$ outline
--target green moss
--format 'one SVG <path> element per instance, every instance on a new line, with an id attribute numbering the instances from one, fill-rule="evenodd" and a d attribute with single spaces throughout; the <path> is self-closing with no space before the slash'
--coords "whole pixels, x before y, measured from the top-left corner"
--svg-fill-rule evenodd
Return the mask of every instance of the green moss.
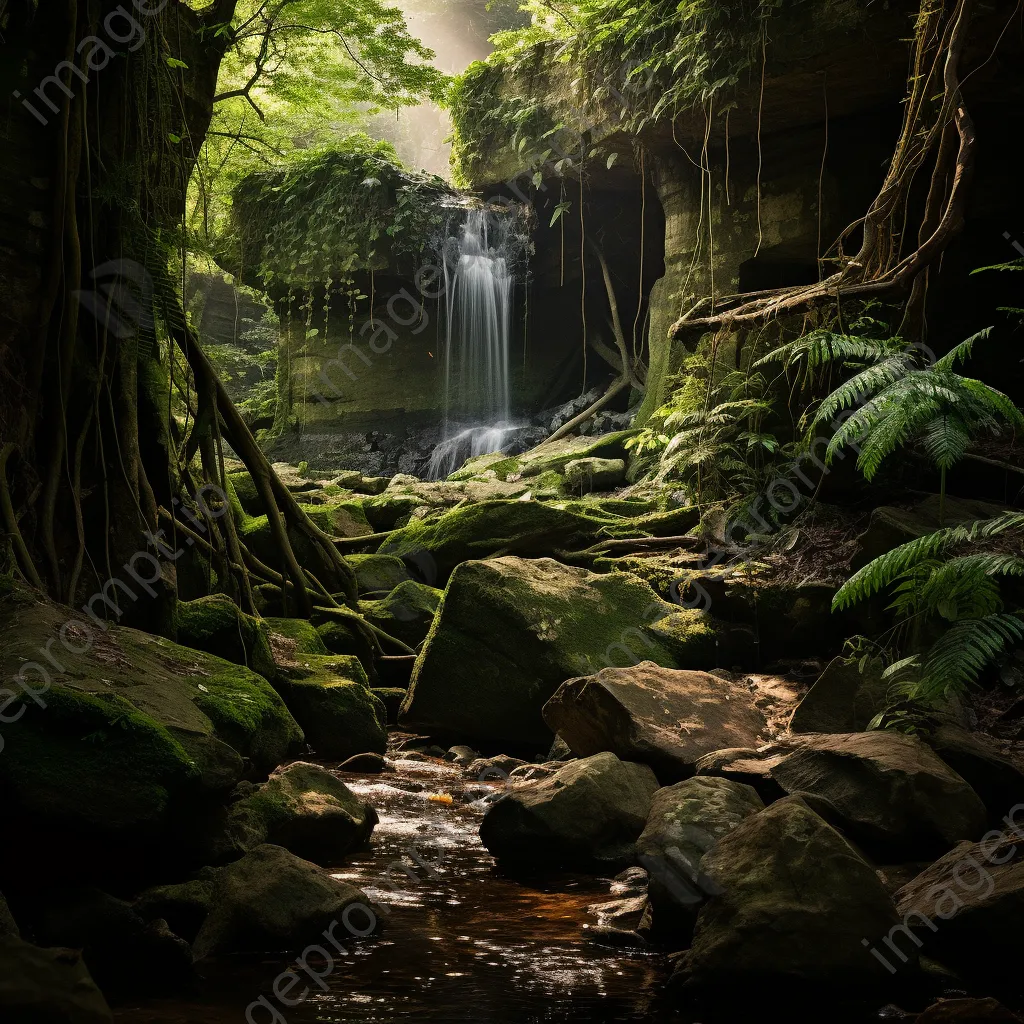
<path id="1" fill-rule="evenodd" d="M 648 624 L 673 610 L 639 579 L 624 573 L 597 575 L 547 559 L 507 558 L 462 563 L 453 573 L 413 673 L 412 684 L 400 724 L 452 737 L 542 745 L 551 737 L 539 714 L 544 703 L 566 678 L 593 673 L 603 667 L 633 664 L 647 659 L 669 667 L 677 667 L 673 647 L 649 631 Z"/>
<path id="2" fill-rule="evenodd" d="M 418 582 L 407 580 L 398 586 L 383 600 L 360 602 L 360 607 L 367 620 L 412 647 L 417 647 L 425 639 L 442 596 L 442 592 Z"/>
<path id="3" fill-rule="evenodd" d="M 462 562 L 502 554 L 550 554 L 562 549 L 572 548 L 596 537 L 600 525 L 591 519 L 535 501 L 505 501 L 497 500 L 455 508 L 432 520 L 413 521 L 407 527 L 385 540 L 379 553 L 422 560 L 422 552 L 428 552 L 436 565 L 437 582 L 445 582 L 455 567 Z"/>
<path id="4" fill-rule="evenodd" d="M 268 679 L 272 678 L 275 670 L 265 623 L 244 613 L 225 595 L 213 595 L 192 601 L 179 603 L 177 611 L 178 640 L 185 646 L 204 651 L 231 662 L 251 668 Z"/>
<path id="5" fill-rule="evenodd" d="M 718 647 L 719 633 L 715 623 L 707 612 L 697 609 L 680 609 L 650 624 L 648 631 L 671 650 L 679 667 L 690 669 L 710 669 L 720 664 Z"/>
<path id="6" fill-rule="evenodd" d="M 170 732 L 118 694 L 92 694 L 56 685 L 45 695 L 45 710 L 24 696 L 7 708 L 7 715 L 14 715 L 22 705 L 26 710 L 15 726 L 6 729 L 0 772 L 4 790 L 21 808 L 52 823 L 101 832 L 150 831 L 163 827 L 172 797 L 184 791 L 197 790 L 201 775 L 196 764 Z"/>
<path id="7" fill-rule="evenodd" d="M 245 470 L 227 474 L 228 482 L 238 500 L 240 508 L 249 516 L 260 516 L 265 512 L 256 486 L 250 474 Z"/>
<path id="8" fill-rule="evenodd" d="M 358 658 L 371 683 L 376 681 L 376 670 L 374 662 L 374 647 L 363 631 L 349 621 L 338 618 L 333 618 L 315 627 L 329 654 L 335 655 L 346 655 Z"/>
<path id="9" fill-rule="evenodd" d="M 326 655 L 330 653 L 317 630 L 308 620 L 300 619 L 271 617 L 264 620 L 269 632 L 292 642 L 288 645 L 287 653 L 297 655 Z"/>
<path id="10" fill-rule="evenodd" d="M 416 509 L 427 507 L 428 502 L 415 494 L 400 492 L 389 492 L 382 495 L 365 499 L 362 503 L 364 513 L 376 532 L 385 532 L 405 524 Z"/>
<path id="11" fill-rule="evenodd" d="M 375 532 L 368 520 L 361 502 L 357 500 L 339 500 L 320 506 L 306 506 L 306 512 L 310 519 L 323 531 L 334 536 L 343 537 L 356 537 L 369 535 Z"/>
<path id="12" fill-rule="evenodd" d="M 402 583 L 411 580 L 411 575 L 402 559 L 385 553 L 346 556 L 346 560 L 355 573 L 359 595 L 371 595 L 377 597 L 389 593 Z"/>
<path id="13" fill-rule="evenodd" d="M 399 687 L 374 687 L 371 691 L 382 703 L 386 709 L 387 721 L 388 725 L 396 725 L 400 709 L 407 695 L 407 690 Z"/>

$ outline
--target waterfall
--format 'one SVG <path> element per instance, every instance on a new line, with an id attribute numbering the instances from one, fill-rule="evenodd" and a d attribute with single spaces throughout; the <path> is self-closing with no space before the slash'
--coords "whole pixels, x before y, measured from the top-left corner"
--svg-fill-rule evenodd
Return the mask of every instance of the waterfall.
<path id="1" fill-rule="evenodd" d="M 514 234 L 518 219 L 508 212 L 478 207 L 464 211 L 457 233 L 451 232 L 445 242 L 443 256 L 447 318 L 444 357 L 444 413 L 442 439 L 432 454 L 429 470 L 430 479 L 443 479 L 470 457 L 500 450 L 507 436 L 517 429 L 511 418 L 509 367 L 516 261 L 522 241 Z"/>

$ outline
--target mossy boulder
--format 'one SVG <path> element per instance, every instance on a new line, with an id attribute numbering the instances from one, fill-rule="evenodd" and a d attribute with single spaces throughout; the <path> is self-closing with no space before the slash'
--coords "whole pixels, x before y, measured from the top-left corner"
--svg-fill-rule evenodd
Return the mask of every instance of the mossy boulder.
<path id="1" fill-rule="evenodd" d="M 532 555 L 549 555 L 561 550 L 584 546 L 596 536 L 601 527 L 600 522 L 547 504 L 531 501 L 489 501 L 450 510 L 436 519 L 415 521 L 385 541 L 379 552 L 407 559 L 421 557 L 421 552 L 428 552 L 436 566 L 437 584 L 444 583 L 459 563 L 503 554 Z"/>
<path id="2" fill-rule="evenodd" d="M 564 475 L 566 488 L 574 493 L 584 493 L 596 491 L 608 491 L 625 483 L 626 465 L 623 459 L 590 458 L 573 459 L 566 464 Z"/>
<path id="3" fill-rule="evenodd" d="M 342 500 L 329 502 L 319 506 L 306 508 L 306 514 L 321 530 L 333 536 L 351 538 L 366 536 L 375 532 L 368 520 L 361 502 L 357 500 Z"/>
<path id="4" fill-rule="evenodd" d="M 269 617 L 264 620 L 268 630 L 275 662 L 282 660 L 286 663 L 293 662 L 298 655 L 322 655 L 330 653 L 316 627 L 309 620 L 278 617 Z"/>
<path id="5" fill-rule="evenodd" d="M 349 920 L 367 935 L 377 929 L 378 921 L 367 896 L 358 889 L 337 880 L 317 865 L 299 858 L 280 847 L 268 844 L 257 847 L 240 860 L 217 870 L 213 880 L 209 911 L 195 939 L 194 952 L 197 962 L 211 956 L 243 952 L 275 952 L 285 949 L 299 949 L 311 943 L 324 942 L 324 932 L 333 927 L 341 940 L 350 938 L 340 923 Z"/>
<path id="6" fill-rule="evenodd" d="M 428 507 L 430 503 L 416 494 L 402 491 L 388 492 L 382 495 L 365 499 L 361 502 L 364 513 L 376 532 L 386 532 L 406 523 L 411 515 L 416 509 Z"/>
<path id="7" fill-rule="evenodd" d="M 316 630 L 328 652 L 333 655 L 350 655 L 358 658 L 371 684 L 376 681 L 377 675 L 374 652 L 375 648 L 364 632 L 353 622 L 340 617 L 334 617 L 316 626 Z"/>
<path id="8" fill-rule="evenodd" d="M 360 554 L 346 556 L 346 562 L 351 566 L 356 578 L 358 594 L 362 596 L 382 597 L 389 593 L 402 583 L 412 579 L 410 572 L 400 557 L 383 551 L 376 554 Z"/>
<path id="9" fill-rule="evenodd" d="M 339 863 L 343 857 L 366 842 L 378 820 L 375 809 L 360 800 L 338 777 L 318 765 L 301 762 L 294 762 L 271 775 L 267 782 L 231 807 L 224 831 L 218 842 L 217 860 L 233 859 L 264 843 L 278 845 L 303 858 L 325 865 Z"/>
<path id="10" fill-rule="evenodd" d="M 540 715 L 544 704 L 566 679 L 610 666 L 652 661 L 668 667 L 678 667 L 673 649 L 651 632 L 651 623 L 678 610 L 659 599 L 645 583 L 627 574 L 600 575 L 545 559 L 530 560 L 511 556 L 461 564 L 453 573 L 413 672 L 411 687 L 400 717 L 400 725 L 465 742 L 505 743 L 547 749 L 554 738 Z"/>
<path id="11" fill-rule="evenodd" d="M 567 437 L 559 440 L 547 442 L 521 456 L 509 457 L 499 453 L 479 456 L 467 461 L 461 469 L 448 478 L 454 481 L 466 480 L 492 470 L 500 480 L 506 480 L 510 477 L 535 477 L 548 472 L 564 473 L 566 466 L 572 461 L 591 458 L 610 459 L 623 459 L 627 457 L 626 441 L 635 434 L 634 429 L 593 437 Z"/>
<path id="12" fill-rule="evenodd" d="M 212 654 L 231 662 L 248 667 L 269 679 L 274 675 L 274 663 L 269 644 L 267 626 L 260 620 L 242 612 L 232 600 L 225 595 L 212 595 L 191 601 L 179 603 L 177 610 L 177 640 L 184 646 Z"/>
<path id="13" fill-rule="evenodd" d="M 4 709 L 12 724 L 3 726 L 0 780 L 8 810 L 64 833 L 62 856 L 71 857 L 76 843 L 101 838 L 117 847 L 118 836 L 129 846 L 174 834 L 190 801 L 216 798 L 232 788 L 244 773 L 266 774 L 300 748 L 302 732 L 269 682 L 250 670 L 159 637 L 112 625 L 103 630 L 69 610 L 41 600 L 0 600 L 0 670 L 8 681 L 21 675 L 40 690 L 37 700 L 22 691 Z M 47 661 L 49 688 L 44 689 L 39 674 L 47 651 L 61 668 Z"/>
<path id="14" fill-rule="evenodd" d="M 379 628 L 414 648 L 425 640 L 442 596 L 442 591 L 411 580 L 402 583 L 381 600 L 361 602 L 360 607 L 366 619 Z"/>
<path id="15" fill-rule="evenodd" d="M 341 761 L 361 753 L 385 753 L 387 742 L 387 715 L 385 705 L 371 693 L 366 674 L 358 658 L 352 656 L 299 653 L 289 662 L 279 659 L 276 685 L 287 706 L 300 724 L 304 723 L 305 738 L 319 757 Z"/>

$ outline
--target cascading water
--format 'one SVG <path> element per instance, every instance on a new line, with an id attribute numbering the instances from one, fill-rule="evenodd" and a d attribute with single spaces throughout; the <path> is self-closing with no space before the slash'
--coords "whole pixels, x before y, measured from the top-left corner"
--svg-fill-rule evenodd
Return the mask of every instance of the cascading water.
<path id="1" fill-rule="evenodd" d="M 516 265 L 523 249 L 519 218 L 508 211 L 482 207 L 466 210 L 457 234 L 450 232 L 444 244 L 443 263 L 446 282 L 447 325 L 444 358 L 444 418 L 441 441 L 432 454 L 429 470 L 430 479 L 443 479 L 470 457 L 501 450 L 508 436 L 518 428 L 511 418 L 509 367 Z"/>

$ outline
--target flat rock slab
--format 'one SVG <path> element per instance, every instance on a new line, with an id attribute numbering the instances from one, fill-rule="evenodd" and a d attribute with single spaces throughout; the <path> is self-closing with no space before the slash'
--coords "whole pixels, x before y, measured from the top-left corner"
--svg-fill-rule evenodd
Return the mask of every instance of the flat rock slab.
<path id="1" fill-rule="evenodd" d="M 623 759 L 650 764 L 663 782 L 677 781 L 693 775 L 700 757 L 723 748 L 753 746 L 762 741 L 767 725 L 763 713 L 755 707 L 749 686 L 704 672 L 665 668 L 645 661 L 636 667 L 602 669 L 598 674 L 567 680 L 544 706 L 544 721 L 580 756 L 588 756 L 607 749 Z"/>

